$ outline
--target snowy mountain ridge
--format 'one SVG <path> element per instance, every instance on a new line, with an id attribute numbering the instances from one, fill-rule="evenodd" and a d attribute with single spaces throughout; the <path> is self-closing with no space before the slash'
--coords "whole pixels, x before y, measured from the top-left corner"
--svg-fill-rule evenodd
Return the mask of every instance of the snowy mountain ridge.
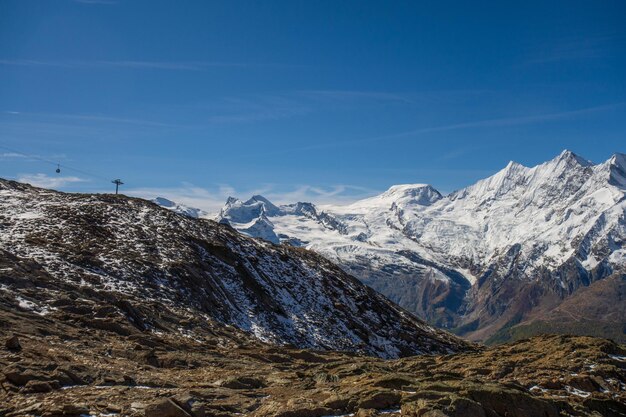
<path id="1" fill-rule="evenodd" d="M 626 155 L 616 154 L 603 163 L 595 165 L 569 151 L 564 151 L 554 159 L 531 168 L 512 161 L 499 172 L 470 186 L 444 196 L 428 184 L 395 185 L 382 194 L 343 206 L 316 206 L 307 202 L 278 206 L 258 195 L 245 202 L 231 197 L 217 219 L 248 235 L 274 242 L 306 247 L 323 255 L 395 301 L 439 325 L 454 326 L 476 320 L 476 309 L 493 298 L 484 294 L 486 280 L 520 280 L 532 281 L 548 273 L 549 278 L 542 278 L 559 297 L 566 297 L 577 289 L 626 266 L 626 198 Z M 577 270 L 575 279 L 554 271 L 572 263 Z M 507 310 L 509 302 L 502 299 L 496 310 Z"/>
<path id="2" fill-rule="evenodd" d="M 206 218 L 209 214 L 205 211 L 201 209 L 197 208 L 190 207 L 184 204 L 178 203 L 175 202 L 163 197 L 157 197 L 151 200 L 154 203 L 164 208 L 168 209 L 172 211 L 192 218 Z"/>

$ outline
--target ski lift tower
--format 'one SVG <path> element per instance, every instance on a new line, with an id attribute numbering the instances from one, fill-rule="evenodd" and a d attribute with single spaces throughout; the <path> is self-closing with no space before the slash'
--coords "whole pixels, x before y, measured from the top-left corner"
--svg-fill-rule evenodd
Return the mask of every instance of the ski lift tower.
<path id="1" fill-rule="evenodd" d="M 114 179 L 116 180 L 112 180 L 112 184 L 113 182 L 116 186 L 115 189 L 115 193 L 117 196 L 118 192 L 119 186 L 125 184 L 119 179 Z"/>

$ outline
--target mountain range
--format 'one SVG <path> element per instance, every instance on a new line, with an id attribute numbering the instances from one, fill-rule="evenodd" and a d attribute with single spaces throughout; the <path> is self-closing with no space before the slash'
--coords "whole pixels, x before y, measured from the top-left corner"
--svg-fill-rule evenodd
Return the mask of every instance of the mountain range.
<path id="1" fill-rule="evenodd" d="M 610 340 L 588 337 L 546 335 L 486 348 L 432 327 L 357 280 L 324 257 L 304 248 L 250 238 L 226 225 L 176 212 L 178 205 L 169 203 L 167 209 L 147 200 L 107 194 L 67 194 L 0 179 L 0 416 L 80 417 L 87 416 L 196 417 L 246 415 L 252 417 L 396 416 L 511 417 L 570 415 L 584 417 L 625 416 L 626 347 Z M 575 312 L 586 315 L 596 310 L 615 316 L 617 298 L 597 307 L 586 302 L 597 293 L 616 292 L 616 284 L 609 276 L 579 290 L 561 304 L 573 303 L 559 313 Z M 350 233 L 335 217 L 311 209 L 309 204 L 277 209 L 307 214 L 288 214 L 316 219 L 324 228 Z M 410 198 L 421 203 L 434 204 L 442 198 L 425 187 Z M 266 214 L 268 202 L 250 202 Z M 462 282 L 451 270 L 442 270 Z"/>
<path id="2" fill-rule="evenodd" d="M 304 247 L 320 254 L 392 300 L 438 327 L 449 329 L 470 339 L 494 342 L 507 340 L 542 331 L 565 331 L 585 334 L 590 333 L 625 340 L 626 254 L 626 155 L 617 153 L 604 163 L 594 164 L 567 150 L 553 159 L 531 168 L 512 161 L 499 172 L 472 185 L 444 196 L 429 184 L 396 185 L 379 195 L 346 205 L 316 205 L 304 202 L 277 206 L 259 194 L 245 201 L 230 197 L 216 219 L 247 235 L 285 246 Z M 573 301 L 583 295 L 587 306 L 584 315 L 573 307 Z"/>

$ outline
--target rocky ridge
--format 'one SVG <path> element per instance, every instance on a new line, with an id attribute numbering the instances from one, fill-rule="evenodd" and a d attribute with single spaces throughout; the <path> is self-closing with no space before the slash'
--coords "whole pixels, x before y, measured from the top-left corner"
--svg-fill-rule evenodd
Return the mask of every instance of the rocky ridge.
<path id="1" fill-rule="evenodd" d="M 160 331 L 173 323 L 184 323 L 189 315 L 241 329 L 264 341 L 278 344 L 292 344 L 301 348 L 348 350 L 383 357 L 407 356 L 421 353 L 449 353 L 467 348 L 470 345 L 442 331 L 436 330 L 398 307 L 316 253 L 288 246 L 279 246 L 248 238 L 225 226 L 212 221 L 181 216 L 147 201 L 119 195 L 65 194 L 0 179 L 0 251 L 3 254 L 4 269 L 0 270 L 0 293 L 11 300 L 14 306 L 22 306 L 42 315 L 50 314 L 55 308 L 77 308 L 64 298 L 71 292 L 75 299 L 109 304 L 108 313 L 129 316 L 133 326 L 146 331 Z M 149 309 L 167 307 L 174 318 L 163 324 Z M 93 325 L 109 326 L 100 317 L 82 317 Z M 193 330 L 179 324 L 176 330 L 193 338 Z"/>

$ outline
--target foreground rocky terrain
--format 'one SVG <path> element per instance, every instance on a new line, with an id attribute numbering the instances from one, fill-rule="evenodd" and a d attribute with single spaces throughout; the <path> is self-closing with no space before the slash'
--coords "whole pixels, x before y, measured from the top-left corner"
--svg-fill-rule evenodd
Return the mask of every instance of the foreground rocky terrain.
<path id="1" fill-rule="evenodd" d="M 624 326 L 626 316 L 619 306 L 624 304 L 626 274 L 626 155 L 616 154 L 601 164 L 594 164 L 566 150 L 550 161 L 529 168 L 513 161 L 499 172 L 472 185 L 445 196 L 426 184 L 398 185 L 379 195 L 344 206 L 318 206 L 303 202 L 278 206 L 259 195 L 244 201 L 229 197 L 217 220 L 231 225 L 243 233 L 277 243 L 305 247 L 323 255 L 395 302 L 431 323 L 474 340 L 495 342 L 552 329 L 587 334 L 591 332 L 626 341 Z M 559 307 L 571 297 L 587 300 L 585 305 L 610 306 L 606 308 L 587 308 L 585 317 L 576 319 L 576 326 L 561 326 Z M 608 277 L 621 282 L 613 286 L 617 293 L 606 292 L 607 285 L 599 284 L 582 296 L 575 295 Z"/>
<path id="2" fill-rule="evenodd" d="M 173 331 L 154 332 L 137 329 L 128 318 L 118 317 L 115 325 L 105 326 L 84 316 L 113 316 L 111 306 L 78 300 L 74 303 L 56 303 L 56 310 L 45 316 L 11 306 L 3 297 L 0 304 L 0 374 L 3 378 L 0 394 L 0 416 L 148 416 L 153 417 L 250 416 L 310 417 L 333 416 L 425 416 L 488 417 L 626 416 L 626 348 L 607 340 L 585 337 L 543 336 L 506 345 L 451 355 L 418 356 L 395 360 L 386 360 L 354 354 L 271 346 L 235 329 L 191 317 L 188 324 L 194 328 L 193 336 L 184 337 Z M 165 320 L 171 313 L 165 308 L 157 313 Z"/>

